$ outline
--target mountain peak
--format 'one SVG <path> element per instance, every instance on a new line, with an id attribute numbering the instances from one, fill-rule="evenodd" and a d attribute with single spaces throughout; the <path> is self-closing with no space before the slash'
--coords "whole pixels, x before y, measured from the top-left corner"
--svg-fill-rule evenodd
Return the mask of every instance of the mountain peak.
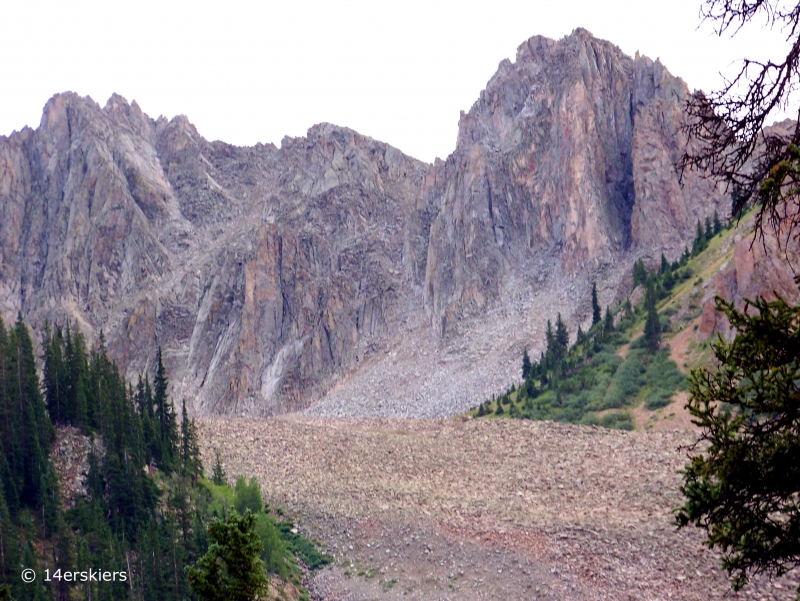
<path id="1" fill-rule="evenodd" d="M 724 208 L 714 185 L 693 174 L 680 185 L 674 164 L 681 151 L 685 86 L 657 62 L 627 57 L 615 46 L 579 29 L 557 42 L 537 35 L 520 45 L 515 62 L 503 61 L 469 112 L 461 116 L 456 150 L 445 160 L 428 165 L 346 127 L 320 122 L 303 137 L 285 137 L 280 146 L 239 147 L 205 140 L 185 115 L 152 121 L 135 102 L 114 93 L 102 109 L 92 99 L 69 92 L 56 95 L 47 103 L 39 129 L 0 140 L 0 221 L 0 306 L 6 319 L 21 310 L 31 325 L 79 323 L 89 337 L 104 328 L 110 352 L 131 378 L 151 365 L 160 346 L 171 375 L 173 398 L 187 397 L 200 413 L 272 413 L 301 408 L 322 396 L 333 414 L 442 415 L 462 411 L 509 381 L 506 369 L 525 341 L 538 340 L 541 319 L 527 320 L 528 311 L 561 312 L 567 319 L 581 320 L 590 279 L 597 279 L 604 303 L 612 303 L 632 260 L 641 256 L 675 256 L 694 235 L 695 218 Z M 426 382 L 446 381 L 454 369 L 465 374 L 459 384 L 429 395 Z M 393 368 L 391 349 L 403 349 L 410 379 Z M 479 365 L 473 351 L 477 340 L 483 341 Z M 447 362 L 428 358 L 446 352 Z"/>

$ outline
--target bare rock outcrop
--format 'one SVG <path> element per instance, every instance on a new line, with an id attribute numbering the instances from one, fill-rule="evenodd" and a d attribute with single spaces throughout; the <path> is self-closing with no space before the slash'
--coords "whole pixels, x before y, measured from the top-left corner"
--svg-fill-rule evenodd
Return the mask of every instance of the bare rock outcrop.
<path id="1" fill-rule="evenodd" d="M 40 127 L 0 139 L 1 297 L 3 319 L 11 320 L 19 310 L 34 327 L 71 320 L 92 340 L 104 329 L 110 351 L 131 378 L 149 366 L 158 345 L 163 347 L 175 395 L 187 396 L 199 411 L 280 411 L 301 406 L 309 393 L 323 392 L 337 372 L 357 361 L 365 340 L 386 336 L 402 308 L 401 299 L 414 296 L 403 267 L 403 252 L 424 257 L 428 238 L 405 235 L 404 225 L 413 209 L 426 166 L 392 148 L 351 131 L 326 124 L 313 127 L 306 138 L 285 139 L 280 149 L 270 145 L 244 149 L 203 139 L 185 117 L 154 121 L 117 95 L 102 108 L 89 99 L 69 93 L 57 95 L 46 106 Z"/>
<path id="2" fill-rule="evenodd" d="M 778 296 L 793 304 L 800 302 L 800 291 L 795 281 L 800 261 L 800 254 L 795 246 L 796 233 L 783 231 L 777 232 L 767 225 L 763 236 L 739 235 L 733 243 L 732 257 L 715 274 L 713 284 L 705 295 L 697 333 L 699 339 L 705 339 L 717 333 L 730 340 L 734 334 L 726 317 L 716 311 L 715 296 L 731 303 L 740 311 L 747 309 L 748 302 L 760 296 L 772 301 Z"/>
<path id="3" fill-rule="evenodd" d="M 660 62 L 643 57 L 629 58 L 611 43 L 596 39 L 580 28 L 559 42 L 536 36 L 520 46 L 514 63 L 504 60 L 472 109 L 461 117 L 457 147 L 446 162 L 437 164 L 424 194 L 439 211 L 431 229 L 425 292 L 434 322 L 445 330 L 464 315 L 484 310 L 522 275 L 536 281 L 543 271 L 532 264 L 531 258 L 546 255 L 567 274 L 595 273 L 618 263 L 622 255 L 657 257 L 661 251 L 674 258 L 690 239 L 696 222 L 720 207 L 721 196 L 713 183 L 689 172 L 681 188 L 677 167 L 686 141 L 681 129 L 688 90 L 682 80 L 669 74 Z"/>
<path id="4" fill-rule="evenodd" d="M 473 371 L 474 354 L 503 361 L 541 333 L 539 323 L 552 315 L 525 315 L 531 326 L 518 329 L 520 313 L 542 305 L 563 312 L 571 324 L 586 320 L 591 279 L 598 279 L 604 304 L 624 292 L 625 274 L 634 258 L 678 255 L 693 234 L 694 221 L 721 207 L 714 185 L 691 173 L 680 188 L 675 164 L 684 142 L 680 132 L 685 85 L 656 61 L 625 56 L 617 47 L 578 30 L 559 42 L 535 36 L 520 46 L 515 62 L 503 61 L 472 109 L 461 118 L 455 152 L 430 166 L 354 131 L 328 124 L 315 125 L 306 136 L 246 149 L 204 139 L 186 117 L 151 119 L 135 104 L 114 94 L 104 107 L 70 92 L 54 96 L 46 105 L 40 125 L 0 139 L 0 315 L 12 321 L 19 310 L 33 327 L 72 320 L 93 340 L 104 330 L 110 352 L 131 378 L 151 367 L 158 346 L 162 346 L 175 398 L 185 397 L 196 412 L 268 414 L 303 408 L 332 390 L 354 398 L 347 382 L 373 382 L 362 396 L 408 398 L 432 382 L 454 409 L 486 393 L 480 386 L 456 390 L 443 384 L 442 372 L 495 373 L 494 363 Z M 374 358 L 391 346 L 425 350 L 404 360 L 407 370 L 403 381 L 353 376 L 377 367 Z M 465 348 L 487 336 L 459 337 L 463 324 L 495 321 L 502 327 L 493 348 Z M 404 415 L 442 414 L 419 407 L 406 407 Z M 495 386 L 493 377 L 479 376 L 485 386 Z M 444 358 L 436 344 L 450 345 Z"/>

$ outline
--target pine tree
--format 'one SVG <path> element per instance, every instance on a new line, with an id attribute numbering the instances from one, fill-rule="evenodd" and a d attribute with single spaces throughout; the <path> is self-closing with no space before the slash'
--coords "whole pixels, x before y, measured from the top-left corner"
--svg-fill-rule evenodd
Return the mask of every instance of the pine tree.
<path id="1" fill-rule="evenodd" d="M 217 520 L 212 521 L 208 528 L 210 546 L 207 553 L 197 562 L 196 566 L 187 568 L 186 572 L 191 589 L 203 601 L 252 601 L 260 596 L 266 588 L 267 582 L 259 556 L 263 548 L 258 536 L 254 530 L 256 518 L 251 512 L 241 516 L 233 511 L 224 522 Z"/>
<path id="2" fill-rule="evenodd" d="M 161 348 L 159 346 L 157 356 L 157 367 L 153 387 L 153 399 L 156 425 L 158 429 L 158 449 L 159 455 L 157 459 L 160 467 L 167 472 L 173 471 L 177 468 L 178 430 L 176 416 L 168 397 L 168 382 L 166 370 L 163 364 Z"/>
<path id="3" fill-rule="evenodd" d="M 696 235 L 692 246 L 691 255 L 696 256 L 705 249 L 706 244 L 706 240 L 704 231 L 701 223 L 698 218 L 696 226 Z"/>
<path id="4" fill-rule="evenodd" d="M 87 431 L 87 408 L 86 389 L 88 377 L 88 370 L 84 339 L 77 326 L 73 331 L 67 323 L 65 339 L 65 346 L 64 359 L 66 366 L 66 415 L 68 423 Z"/>
<path id="5" fill-rule="evenodd" d="M 598 300 L 597 290 L 596 287 L 596 283 L 593 283 L 592 288 L 591 300 L 592 306 L 592 327 L 601 321 L 601 309 Z"/>
<path id="6" fill-rule="evenodd" d="M 715 209 L 713 217 L 713 234 L 716 235 L 720 233 L 722 229 L 722 225 L 719 219 L 719 216 L 717 211 Z"/>
<path id="7" fill-rule="evenodd" d="M 610 306 L 607 306 L 604 321 L 604 331 L 608 333 L 613 331 L 614 329 L 613 316 L 610 310 Z"/>
<path id="8" fill-rule="evenodd" d="M 646 284 L 648 277 L 647 269 L 645 267 L 642 259 L 638 259 L 634 264 L 633 271 L 633 284 L 634 288 L 638 285 L 642 285 Z M 599 305 L 598 308 L 598 323 L 600 320 L 600 316 Z"/>
<path id="9" fill-rule="evenodd" d="M 216 485 L 220 486 L 227 483 L 227 475 L 225 471 L 222 463 L 220 454 L 218 449 L 215 449 L 215 461 L 212 472 L 212 482 Z"/>
<path id="10" fill-rule="evenodd" d="M 64 385 L 65 373 L 63 350 L 63 335 L 60 328 L 51 331 L 49 323 L 45 322 L 42 346 L 44 350 L 44 362 L 43 369 L 46 404 L 52 421 L 59 424 L 66 423 L 66 401 L 65 396 L 66 390 Z"/>
<path id="11" fill-rule="evenodd" d="M 569 342 L 569 336 L 567 328 L 560 313 L 558 313 L 556 324 L 555 337 L 556 349 L 558 360 L 564 357 L 568 348 Z"/>
<path id="12" fill-rule="evenodd" d="M 670 265 L 666 258 L 664 254 L 662 252 L 661 256 L 660 269 L 660 274 L 664 274 L 669 272 L 670 270 Z"/>
<path id="13" fill-rule="evenodd" d="M 704 237 L 706 241 L 710 240 L 713 236 L 713 232 L 711 220 L 708 216 L 705 219 L 705 226 Z"/>
<path id="14" fill-rule="evenodd" d="M 33 345 L 26 326 L 20 313 L 13 329 L 9 332 L 6 350 L 7 358 L 6 408 L 5 413 L 9 420 L 11 440 L 5 441 L 5 458 L 10 470 L 14 488 L 21 504 L 31 507 L 41 508 L 46 492 L 42 487 L 42 475 L 49 470 L 48 451 L 55 437 L 55 432 L 49 418 L 41 391 L 33 353 Z"/>
<path id="15" fill-rule="evenodd" d="M 690 376 L 688 408 L 695 423 L 702 427 L 703 446 L 692 446 L 691 463 L 684 468 L 681 491 L 686 501 L 676 512 L 679 528 L 691 524 L 703 528 L 707 535 L 706 545 L 721 549 L 723 567 L 734 576 L 733 587 L 738 590 L 747 582 L 749 574 L 762 572 L 779 576 L 800 564 L 800 503 L 800 439 L 798 432 L 800 397 L 800 307 L 790 306 L 780 297 L 773 301 L 757 298 L 743 313 L 717 296 L 717 310 L 724 313 L 737 335 L 730 344 L 719 338 L 713 346 L 718 368 L 711 370 L 694 370 Z"/>
<path id="16" fill-rule="evenodd" d="M 193 419 L 189 418 L 186 407 L 185 398 L 182 403 L 181 438 L 181 453 L 182 471 L 184 475 L 189 476 L 194 482 L 197 477 L 203 473 L 203 469 L 200 452 L 197 429 L 196 425 Z"/>
<path id="17" fill-rule="evenodd" d="M 553 367 L 557 352 L 555 349 L 556 343 L 551 321 L 547 320 L 545 336 L 546 346 L 542 362 L 545 371 Z"/>
<path id="18" fill-rule="evenodd" d="M 523 380 L 528 378 L 530 376 L 532 364 L 528 352 L 527 347 L 524 348 L 522 363 L 522 376 Z"/>
<path id="19" fill-rule="evenodd" d="M 652 283 L 647 288 L 645 299 L 645 309 L 647 315 L 643 334 L 646 346 L 651 352 L 655 352 L 660 347 L 660 338 L 661 330 L 660 323 L 656 307 L 657 302 L 655 289 Z"/>

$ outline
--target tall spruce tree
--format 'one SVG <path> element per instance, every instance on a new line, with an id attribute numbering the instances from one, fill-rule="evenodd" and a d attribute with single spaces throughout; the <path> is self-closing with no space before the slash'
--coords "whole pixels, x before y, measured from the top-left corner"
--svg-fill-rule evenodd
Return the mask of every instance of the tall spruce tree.
<path id="1" fill-rule="evenodd" d="M 168 396 L 168 380 L 162 357 L 162 351 L 159 346 L 157 354 L 157 366 L 153 386 L 153 400 L 156 426 L 158 430 L 158 455 L 157 460 L 161 468 L 168 472 L 174 471 L 178 467 L 178 429 L 176 416 Z"/>
<path id="2" fill-rule="evenodd" d="M 47 412 L 42 395 L 34 358 L 32 341 L 20 313 L 14 327 L 9 333 L 6 349 L 7 357 L 6 407 L 4 412 L 9 419 L 11 440 L 5 441 L 5 459 L 9 466 L 16 495 L 22 505 L 39 508 L 43 504 L 46 492 L 42 487 L 42 475 L 49 471 L 48 450 L 54 439 L 55 433 Z"/>
<path id="3" fill-rule="evenodd" d="M 602 318 L 601 315 L 601 309 L 598 300 L 597 290 L 596 287 L 596 283 L 593 283 L 592 288 L 591 300 L 592 306 L 592 326 L 593 326 L 600 322 Z"/>
<path id="4" fill-rule="evenodd" d="M 66 364 L 67 408 L 66 414 L 68 423 L 87 431 L 88 426 L 87 419 L 87 408 L 86 389 L 88 382 L 88 369 L 85 343 L 82 335 L 77 327 L 73 329 L 67 324 L 65 339 L 64 359 Z"/>
<path id="5" fill-rule="evenodd" d="M 633 268 L 633 286 L 635 287 L 641 284 L 642 285 L 646 284 L 648 277 L 647 270 L 642 259 L 638 259 L 640 260 L 635 261 Z M 600 316 L 599 309 L 598 305 L 598 317 Z M 600 320 L 598 318 L 598 323 Z"/>
<path id="6" fill-rule="evenodd" d="M 555 333 L 555 345 L 557 357 L 559 359 L 563 358 L 566 354 L 569 344 L 569 333 L 560 313 L 558 313 L 557 317 Z"/>
<path id="7" fill-rule="evenodd" d="M 50 329 L 49 323 L 45 323 L 43 342 L 44 355 L 43 370 L 45 393 L 45 398 L 51 420 L 55 423 L 60 424 L 66 423 L 66 401 L 65 370 L 63 352 L 64 341 L 62 332 L 60 328 Z"/>
<path id="8" fill-rule="evenodd" d="M 522 361 L 522 378 L 527 379 L 531 375 L 531 371 L 532 365 L 528 351 L 526 346 L 524 349 Z"/>
<path id="9" fill-rule="evenodd" d="M 215 462 L 212 471 L 212 481 L 215 485 L 219 486 L 223 485 L 227 483 L 227 475 L 224 469 L 220 454 L 218 449 L 215 449 Z"/>
<path id="10" fill-rule="evenodd" d="M 182 473 L 194 480 L 203 473 L 203 469 L 200 452 L 196 422 L 188 416 L 185 398 L 182 402 L 181 437 L 181 453 Z"/>
<path id="11" fill-rule="evenodd" d="M 647 314 L 643 334 L 645 345 L 651 352 L 655 352 L 660 347 L 661 327 L 656 307 L 657 301 L 657 297 L 654 285 L 651 281 L 647 288 L 645 298 L 645 310 Z"/>

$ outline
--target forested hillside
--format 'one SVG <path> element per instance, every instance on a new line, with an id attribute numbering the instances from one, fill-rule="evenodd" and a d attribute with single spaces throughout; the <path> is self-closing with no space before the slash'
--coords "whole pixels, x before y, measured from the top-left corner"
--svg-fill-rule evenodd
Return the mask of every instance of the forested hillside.
<path id="1" fill-rule="evenodd" d="M 278 522 L 262 503 L 258 481 L 240 478 L 233 490 L 228 484 L 222 463 L 217 459 L 211 482 L 204 478 L 194 421 L 187 416 L 184 402 L 180 421 L 167 394 L 168 378 L 159 352 L 155 375 L 141 375 L 135 387 L 124 381 L 115 363 L 109 361 L 102 338 L 91 352 L 78 328 L 45 328 L 43 343 L 43 383 L 38 377 L 31 336 L 21 318 L 8 330 L 0 320 L 0 427 L 2 431 L 0 466 L 0 597 L 19 600 L 88 599 L 93 601 L 131 599 L 146 601 L 196 598 L 204 577 L 201 559 L 209 550 L 209 535 L 245 523 L 257 536 L 253 546 L 259 554 L 258 572 L 272 575 L 271 590 L 302 598 L 298 557 L 311 568 L 327 561 L 286 522 Z M 57 430 L 70 428 L 89 441 L 88 472 L 78 484 L 79 493 L 64 504 L 52 455 Z M 34 582 L 25 582 L 21 576 L 24 569 L 36 570 Z M 197 563 L 201 571 L 186 571 Z M 187 574 L 193 574 L 195 586 L 191 586 Z"/>
<path id="2" fill-rule="evenodd" d="M 601 308 L 596 290 L 592 289 L 592 321 L 587 333 L 579 325 L 575 336 L 571 335 L 559 312 L 554 323 L 546 321 L 546 348 L 537 360 L 532 360 L 526 348 L 521 359 L 522 385 L 513 385 L 502 394 L 487 400 L 470 412 L 474 417 L 499 416 L 569 422 L 630 430 L 635 427 L 632 411 L 640 406 L 650 412 L 669 406 L 676 393 L 686 389 L 686 378 L 670 355 L 669 338 L 688 327 L 697 328 L 693 322 L 701 308 L 691 300 L 690 318 L 685 314 L 674 320 L 677 301 L 703 284 L 703 278 L 693 279 L 701 267 L 712 261 L 723 239 L 730 244 L 729 228 L 723 226 L 716 212 L 713 217 L 696 223 L 696 234 L 691 248 L 686 248 L 679 259 L 670 263 L 662 253 L 659 265 L 649 270 L 641 259 L 634 264 L 632 278 L 634 290 L 628 299 L 614 307 Z M 712 241 L 717 241 L 712 253 L 706 253 Z"/>

